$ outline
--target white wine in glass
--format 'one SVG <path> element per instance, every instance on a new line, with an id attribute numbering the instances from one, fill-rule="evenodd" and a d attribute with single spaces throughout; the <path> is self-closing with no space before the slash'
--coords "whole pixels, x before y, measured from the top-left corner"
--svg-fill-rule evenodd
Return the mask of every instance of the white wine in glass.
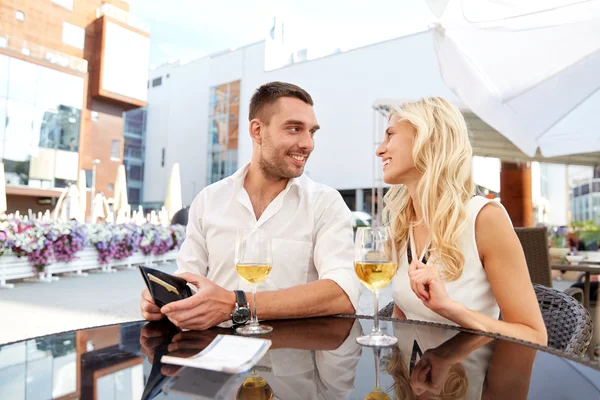
<path id="1" fill-rule="evenodd" d="M 380 360 L 380 348 L 373 348 L 375 363 L 375 387 L 363 400 L 392 400 L 380 387 L 379 378 L 380 370 L 379 366 Z"/>
<path id="2" fill-rule="evenodd" d="M 271 400 L 275 397 L 272 390 L 264 378 L 261 377 L 253 370 L 251 374 L 246 378 L 238 390 L 236 398 L 238 400 Z"/>
<path id="3" fill-rule="evenodd" d="M 248 325 L 236 328 L 236 332 L 243 335 L 256 335 L 265 334 L 271 332 L 273 327 L 259 324 L 256 311 L 256 290 L 258 285 L 266 279 L 272 268 L 272 253 L 270 241 L 265 231 L 260 229 L 240 229 L 237 235 L 235 253 L 235 265 L 237 274 L 246 282 L 252 286 L 253 292 L 253 307 L 251 321 Z"/>
<path id="4" fill-rule="evenodd" d="M 374 298 L 374 324 L 373 331 L 368 335 L 359 337 L 355 340 L 360 344 L 365 346 L 378 347 L 390 346 L 397 343 L 397 338 L 386 335 L 380 330 L 378 317 L 379 307 L 378 300 L 379 294 L 379 290 L 387 286 L 395 275 L 397 270 L 397 256 L 393 236 L 389 227 L 362 227 L 357 230 L 355 241 L 355 255 L 354 259 L 355 271 L 360 281 L 373 292 Z"/>

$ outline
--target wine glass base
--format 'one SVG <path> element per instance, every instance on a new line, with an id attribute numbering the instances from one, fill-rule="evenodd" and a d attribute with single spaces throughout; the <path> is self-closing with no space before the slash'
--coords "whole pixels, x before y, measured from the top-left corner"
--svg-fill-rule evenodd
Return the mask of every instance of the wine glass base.
<path id="1" fill-rule="evenodd" d="M 387 347 L 395 345 L 399 340 L 395 337 L 389 336 L 387 335 L 379 334 L 377 335 L 369 335 L 363 336 L 356 338 L 356 342 L 362 346 L 373 347 Z"/>
<path id="2" fill-rule="evenodd" d="M 247 326 L 239 327 L 236 329 L 236 333 L 240 334 L 241 335 L 249 335 L 247 336 L 255 335 L 259 335 L 266 334 L 270 333 L 273 329 L 271 326 L 265 325 L 245 325 Z"/>

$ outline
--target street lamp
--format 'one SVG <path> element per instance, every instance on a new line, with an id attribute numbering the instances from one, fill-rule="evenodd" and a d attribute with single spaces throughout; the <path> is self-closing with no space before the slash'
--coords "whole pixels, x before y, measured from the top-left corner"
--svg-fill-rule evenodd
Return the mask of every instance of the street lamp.
<path id="1" fill-rule="evenodd" d="M 96 165 L 101 163 L 99 159 L 94 159 L 92 162 L 92 176 L 91 195 L 91 203 L 92 205 L 95 197 L 96 183 Z"/>

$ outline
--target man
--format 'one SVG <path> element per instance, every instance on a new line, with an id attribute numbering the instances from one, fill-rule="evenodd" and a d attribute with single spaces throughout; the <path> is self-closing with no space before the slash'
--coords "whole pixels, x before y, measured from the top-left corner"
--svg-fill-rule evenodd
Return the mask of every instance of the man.
<path id="1" fill-rule="evenodd" d="M 350 212 L 339 193 L 333 189 L 314 182 L 303 175 L 304 167 L 314 147 L 314 134 L 319 129 L 313 109 L 313 101 L 309 94 L 298 86 L 280 82 L 271 82 L 260 87 L 252 97 L 249 112 L 249 132 L 253 142 L 252 161 L 229 177 L 207 187 L 198 194 L 190 207 L 186 239 L 179 253 L 177 274 L 199 289 L 191 298 L 168 304 L 159 309 L 153 302 L 147 289 L 142 292 L 141 309 L 145 320 L 159 320 L 166 315 L 179 328 L 202 330 L 232 319 L 237 324 L 248 319 L 242 311 L 253 307 L 250 297 L 244 293 L 250 289 L 236 274 L 234 262 L 234 247 L 238 228 L 258 228 L 266 230 L 271 239 L 273 258 L 272 271 L 259 288 L 257 295 L 257 314 L 262 319 L 298 318 L 356 312 L 360 293 L 359 282 L 353 270 L 353 235 Z"/>

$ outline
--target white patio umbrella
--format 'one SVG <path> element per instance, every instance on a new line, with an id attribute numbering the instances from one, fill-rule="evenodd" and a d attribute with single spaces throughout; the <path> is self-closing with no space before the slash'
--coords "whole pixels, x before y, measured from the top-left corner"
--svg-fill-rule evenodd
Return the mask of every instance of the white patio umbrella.
<path id="1" fill-rule="evenodd" d="M 104 204 L 105 198 L 102 193 L 97 193 L 92 200 L 91 210 L 92 218 L 92 223 L 96 223 L 99 219 L 104 220 L 106 217 Z"/>
<path id="2" fill-rule="evenodd" d="M 83 222 L 84 216 L 81 211 L 79 190 L 76 185 L 70 185 L 68 189 L 67 196 L 65 201 L 64 208 L 67 221 L 68 220 L 74 219 L 80 222 Z"/>
<path id="3" fill-rule="evenodd" d="M 117 222 L 123 222 L 123 220 L 128 211 L 128 199 L 127 192 L 126 179 L 125 166 L 121 164 L 118 168 L 117 175 L 115 183 L 114 192 L 114 198 L 113 209 L 116 216 Z"/>
<path id="4" fill-rule="evenodd" d="M 434 44 L 443 78 L 451 90 L 479 117 L 505 136 L 526 154 L 534 156 L 538 148 L 545 157 L 600 151 L 600 121 L 593 112 L 600 108 L 600 0 L 426 0 L 437 18 L 432 24 Z"/>
<path id="5" fill-rule="evenodd" d="M 87 207 L 87 199 L 86 178 L 85 171 L 80 169 L 77 185 L 78 189 L 80 206 L 81 220 L 80 222 L 85 222 L 86 211 Z"/>
<path id="6" fill-rule="evenodd" d="M 180 172 L 180 168 L 178 163 L 174 163 L 171 172 L 165 201 L 164 206 L 166 210 L 167 214 L 167 219 L 172 218 L 176 212 L 182 208 L 182 198 L 181 187 Z"/>
<path id="7" fill-rule="evenodd" d="M 0 161 L 0 215 L 5 214 L 7 210 L 7 201 L 6 197 L 5 180 L 4 165 Z"/>

